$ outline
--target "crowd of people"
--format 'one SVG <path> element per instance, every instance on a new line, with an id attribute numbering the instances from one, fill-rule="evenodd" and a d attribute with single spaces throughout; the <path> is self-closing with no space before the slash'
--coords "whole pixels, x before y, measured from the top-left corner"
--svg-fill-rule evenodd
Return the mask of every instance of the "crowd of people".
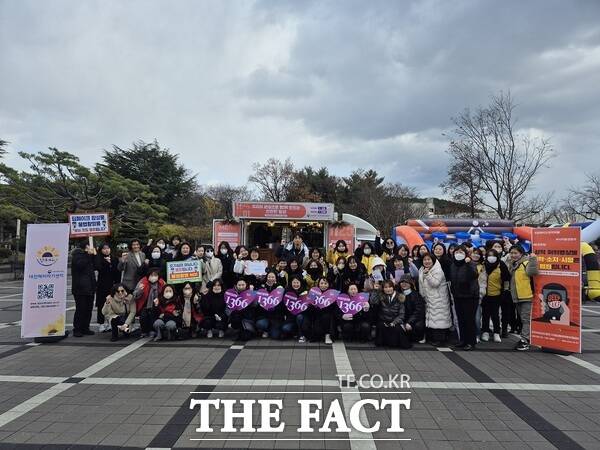
<path id="1" fill-rule="evenodd" d="M 110 331 L 112 341 L 132 332 L 137 317 L 142 337 L 149 336 L 155 340 L 223 337 L 232 329 L 238 339 L 268 338 L 331 343 L 340 337 L 346 341 L 373 341 L 378 346 L 409 348 L 417 342 L 473 350 L 480 341 L 499 343 L 511 333 L 520 335 L 515 350 L 529 350 L 529 328 L 533 290 L 532 277 L 538 273 L 537 257 L 518 244 L 505 240 L 489 241 L 481 248 L 469 243 L 447 245 L 439 241 L 430 248 L 424 244 L 412 248 L 378 236 L 374 242 L 364 242 L 352 253 L 344 240 L 336 241 L 325 253 L 319 248 L 308 249 L 300 234 L 296 234 L 291 242 L 282 244 L 276 251 L 277 263 L 266 269 L 264 274 L 248 274 L 245 268 L 249 261 L 260 260 L 259 250 L 240 245 L 233 250 L 227 242 L 221 242 L 216 249 L 209 245 L 192 246 L 180 238 L 150 240 L 145 246 L 137 239 L 131 240 L 127 250 L 116 256 L 108 242 L 96 249 L 85 240 L 72 252 L 72 290 L 76 305 L 72 334 L 77 337 L 91 334 L 90 325 L 95 300 L 100 331 Z M 314 287 L 323 292 L 333 289 L 352 297 L 365 292 L 361 310 L 355 314 L 343 314 L 336 302 L 322 309 L 311 305 L 295 315 L 282 302 L 269 311 L 255 301 L 242 310 L 229 310 L 224 293 L 231 288 L 240 293 L 262 289 L 270 292 L 280 287 L 300 297 Z M 166 262 L 198 259 L 202 282 L 166 283 Z"/>

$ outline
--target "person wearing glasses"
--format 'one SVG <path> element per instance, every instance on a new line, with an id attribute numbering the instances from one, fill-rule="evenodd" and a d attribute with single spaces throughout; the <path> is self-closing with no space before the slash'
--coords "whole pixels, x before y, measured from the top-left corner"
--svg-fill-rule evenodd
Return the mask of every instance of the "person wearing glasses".
<path id="1" fill-rule="evenodd" d="M 136 314 L 136 305 L 132 295 L 128 293 L 127 289 L 121 282 L 112 287 L 110 295 L 106 297 L 106 300 L 102 309 L 102 313 L 110 323 L 112 335 L 110 340 L 115 343 L 119 338 L 119 331 L 126 334 L 129 333 Z"/>

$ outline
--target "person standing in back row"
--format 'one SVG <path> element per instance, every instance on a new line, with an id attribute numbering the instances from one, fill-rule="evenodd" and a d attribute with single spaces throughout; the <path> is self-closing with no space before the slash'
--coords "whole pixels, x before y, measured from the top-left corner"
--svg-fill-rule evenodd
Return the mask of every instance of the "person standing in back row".
<path id="1" fill-rule="evenodd" d="M 146 269 L 145 262 L 145 255 L 141 250 L 141 242 L 137 239 L 133 239 L 129 246 L 129 252 L 124 252 L 121 257 L 118 264 L 118 270 L 122 272 L 122 278 L 121 282 L 126 286 L 129 292 L 133 292 L 142 276 L 143 276 Z"/>
<path id="2" fill-rule="evenodd" d="M 86 239 L 79 242 L 78 248 L 74 249 L 71 255 L 72 293 L 74 297 L 76 306 L 73 322 L 73 336 L 78 337 L 95 334 L 89 329 L 90 324 L 96 288 L 95 267 L 95 261 L 96 249 L 89 245 L 89 241 Z"/>

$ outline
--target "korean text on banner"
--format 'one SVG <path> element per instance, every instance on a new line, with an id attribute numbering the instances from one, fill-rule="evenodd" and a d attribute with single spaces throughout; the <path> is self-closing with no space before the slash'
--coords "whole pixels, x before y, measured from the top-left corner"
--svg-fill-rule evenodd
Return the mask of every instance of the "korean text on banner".
<path id="1" fill-rule="evenodd" d="M 581 257 L 580 228 L 576 227 L 566 228 L 541 228 L 533 229 L 533 252 L 537 255 L 539 267 L 539 275 L 534 277 L 534 296 L 532 302 L 531 325 L 531 344 L 550 349 L 571 352 L 581 352 Z"/>
<path id="2" fill-rule="evenodd" d="M 110 229 L 109 214 L 105 212 L 100 212 L 98 213 L 69 214 L 70 234 L 71 239 L 72 238 L 94 236 L 105 236 L 110 235 Z"/>
<path id="3" fill-rule="evenodd" d="M 188 282 L 201 282 L 200 261 L 198 260 L 187 260 L 185 261 L 181 261 L 167 262 L 167 284 L 176 284 Z"/>
<path id="4" fill-rule="evenodd" d="M 27 229 L 27 235 L 25 261 L 22 314 L 21 338 L 31 338 L 49 336 L 60 336 L 65 334 L 68 246 L 70 225 L 66 224 L 28 224 Z"/>

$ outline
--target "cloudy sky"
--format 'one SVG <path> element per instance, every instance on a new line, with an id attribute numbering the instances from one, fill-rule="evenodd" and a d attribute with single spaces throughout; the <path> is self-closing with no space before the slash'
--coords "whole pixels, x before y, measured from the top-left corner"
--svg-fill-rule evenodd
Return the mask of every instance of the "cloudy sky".
<path id="1" fill-rule="evenodd" d="M 332 172 L 343 176 L 356 168 L 374 168 L 392 180 L 414 186 L 424 195 L 436 195 L 447 168 L 445 131 L 451 128 L 450 118 L 466 108 L 486 104 L 493 93 L 510 89 L 518 104 L 518 124 L 523 133 L 549 137 L 558 155 L 537 183 L 537 189 L 563 189 L 578 182 L 586 171 L 600 170 L 600 2 L 596 1 L 372 1 L 113 1 L 38 1 L 0 0 L 0 138 L 10 141 L 8 163 L 22 166 L 16 151 L 40 151 L 52 145 L 77 154 L 85 164 L 98 161 L 102 150 L 115 144 L 123 147 L 138 139 L 157 141 L 177 152 L 202 183 L 226 182 L 244 184 L 253 162 L 290 156 L 296 165 L 328 166 Z"/>

